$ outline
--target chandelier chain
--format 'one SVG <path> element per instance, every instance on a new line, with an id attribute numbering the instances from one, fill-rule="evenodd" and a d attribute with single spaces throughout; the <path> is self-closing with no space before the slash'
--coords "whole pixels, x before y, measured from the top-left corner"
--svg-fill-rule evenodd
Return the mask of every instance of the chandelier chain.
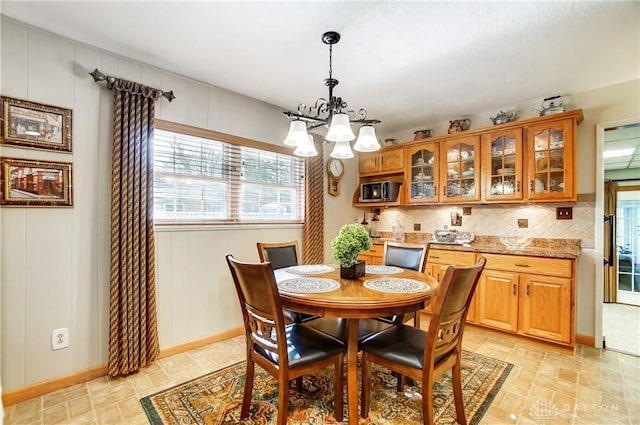
<path id="1" fill-rule="evenodd" d="M 329 79 L 332 79 L 332 45 L 329 45 Z"/>

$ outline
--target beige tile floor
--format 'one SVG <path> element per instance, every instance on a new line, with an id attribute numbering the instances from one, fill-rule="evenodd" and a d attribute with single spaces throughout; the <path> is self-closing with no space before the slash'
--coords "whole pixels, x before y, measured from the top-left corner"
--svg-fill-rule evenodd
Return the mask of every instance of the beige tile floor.
<path id="1" fill-rule="evenodd" d="M 494 336 L 469 328 L 465 334 L 463 345 L 465 349 L 512 363 L 514 368 L 482 420 L 481 424 L 640 424 L 640 357 L 578 345 L 573 355 L 549 351 L 521 342 Z M 244 359 L 244 338 L 238 337 L 184 353 L 161 359 L 139 373 L 127 378 L 100 378 L 10 406 L 5 411 L 5 424 L 149 424 L 139 402 L 140 398 Z"/>

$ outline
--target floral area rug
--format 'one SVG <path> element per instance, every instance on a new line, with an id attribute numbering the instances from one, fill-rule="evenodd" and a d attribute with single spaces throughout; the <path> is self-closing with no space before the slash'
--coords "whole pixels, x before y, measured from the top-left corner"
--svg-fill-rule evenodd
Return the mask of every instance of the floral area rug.
<path id="1" fill-rule="evenodd" d="M 205 375 L 141 399 L 142 405 L 152 425 L 224 424 L 263 425 L 275 424 L 277 415 L 277 381 L 257 366 L 250 415 L 248 419 L 240 420 L 240 414 L 244 383 L 245 362 L 241 362 Z M 398 425 L 422 423 L 421 406 L 421 383 L 416 381 L 416 386 L 405 386 L 405 393 L 396 393 L 396 380 L 389 371 L 374 364 L 372 368 L 372 387 L 369 419 L 360 419 L 360 424 L 389 424 Z M 463 351 L 462 366 L 463 396 L 468 424 L 478 424 L 514 365 L 481 355 Z M 335 424 L 333 396 L 333 368 L 330 367 L 303 378 L 303 389 L 300 393 L 293 384 L 290 391 L 288 425 L 326 424 Z M 435 424 L 455 424 L 455 409 L 449 371 L 434 384 L 434 394 Z M 345 389 L 344 421 L 348 419 Z"/>

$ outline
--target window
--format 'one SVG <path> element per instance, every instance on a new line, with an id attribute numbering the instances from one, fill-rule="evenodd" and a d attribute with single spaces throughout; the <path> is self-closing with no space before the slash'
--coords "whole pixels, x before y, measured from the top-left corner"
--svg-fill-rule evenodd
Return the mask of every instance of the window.
<path id="1" fill-rule="evenodd" d="M 190 131 L 188 127 L 167 123 L 156 127 L 153 140 L 154 158 L 154 220 L 160 224 L 189 223 L 251 223 L 302 222 L 304 215 L 304 161 L 294 156 L 266 149 L 270 145 L 204 130 Z"/>

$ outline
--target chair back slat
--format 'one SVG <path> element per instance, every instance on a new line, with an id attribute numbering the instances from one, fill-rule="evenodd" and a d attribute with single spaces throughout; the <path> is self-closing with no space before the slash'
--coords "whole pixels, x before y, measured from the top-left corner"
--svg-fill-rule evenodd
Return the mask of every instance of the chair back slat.
<path id="1" fill-rule="evenodd" d="M 472 297 L 486 261 L 482 256 L 474 266 L 460 267 L 449 266 L 444 276 L 438 292 L 433 303 L 433 312 L 429 327 L 428 334 L 437 336 L 433 338 L 428 338 L 425 350 L 425 361 L 429 360 L 450 352 L 457 347 L 461 346 L 461 337 Z"/>
<path id="2" fill-rule="evenodd" d="M 247 310 L 249 322 L 249 328 L 248 332 L 253 343 L 265 350 L 277 354 L 278 346 L 278 341 L 276 327 L 274 320 L 265 317 L 257 311 L 253 309 L 249 305 L 245 304 L 247 306 Z"/>

